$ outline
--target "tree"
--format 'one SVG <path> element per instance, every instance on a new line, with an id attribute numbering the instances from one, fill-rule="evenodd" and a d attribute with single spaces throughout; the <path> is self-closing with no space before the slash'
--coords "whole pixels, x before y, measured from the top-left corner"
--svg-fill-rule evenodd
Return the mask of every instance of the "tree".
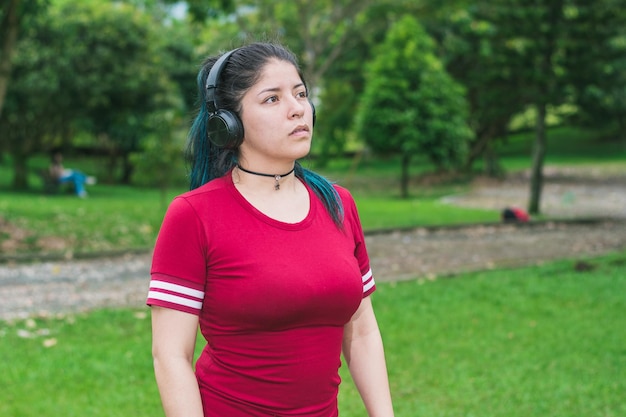
<path id="1" fill-rule="evenodd" d="M 32 0 L 28 1 L 18 0 L 5 0 L 0 6 L 0 116 L 2 114 L 6 92 L 9 83 L 17 41 L 18 41 L 20 29 L 27 25 L 30 17 L 35 16 L 45 10 L 48 2 L 44 0 Z"/>
<path id="2" fill-rule="evenodd" d="M 574 94 L 573 100 L 579 110 L 575 116 L 575 122 L 596 127 L 617 126 L 618 133 L 626 148 L 626 0 L 599 0 L 592 4 L 581 0 L 572 0 L 564 12 L 568 23 L 566 27 L 565 65 L 567 69 L 567 80 Z"/>
<path id="3" fill-rule="evenodd" d="M 366 67 L 366 83 L 356 120 L 356 132 L 375 151 L 381 153 L 399 153 L 402 159 L 401 172 L 401 196 L 408 197 L 409 166 L 411 158 L 419 152 L 425 154 L 438 170 L 448 170 L 459 166 L 464 156 L 467 142 L 471 137 L 471 132 L 466 123 L 467 111 L 463 88 L 447 73 L 441 61 L 436 57 L 434 42 L 414 18 L 405 16 L 391 27 L 384 41 L 378 48 L 374 59 Z"/>
<path id="4" fill-rule="evenodd" d="M 310 88 L 314 90 L 323 76 L 338 58 L 350 47 L 352 39 L 358 36 L 356 21 L 374 0 L 295 0 L 288 2 L 278 2 L 271 0 L 239 0 L 236 15 L 237 23 L 245 35 L 264 33 L 282 40 L 299 55 L 303 72 Z"/>
<path id="5" fill-rule="evenodd" d="M 566 101 L 564 56 L 565 28 L 564 10 L 567 0 L 493 0 L 479 3 L 482 18 L 491 24 L 495 31 L 494 38 L 498 40 L 498 55 L 504 58 L 503 63 L 511 82 L 506 91 L 514 94 L 519 103 L 532 108 L 537 116 L 535 122 L 535 141 L 533 145 L 529 202 L 528 209 L 531 214 L 538 214 L 543 184 L 543 166 L 547 149 L 546 115 L 549 106 L 556 107 Z"/>
<path id="6" fill-rule="evenodd" d="M 73 104 L 83 103 L 76 115 L 82 118 L 81 127 L 98 138 L 98 146 L 107 151 L 109 159 L 109 174 L 113 173 L 119 161 L 121 161 L 121 182 L 129 183 L 132 173 L 132 166 L 128 158 L 131 153 L 139 149 L 141 137 L 148 131 L 149 125 L 146 121 L 149 115 L 158 109 L 166 100 L 170 83 L 164 70 L 159 35 L 149 15 L 129 6 L 113 6 L 84 4 L 78 5 L 74 4 L 59 9 L 54 22 L 59 25 L 57 30 L 65 34 L 65 38 L 78 38 L 81 42 L 66 42 L 65 50 L 73 57 L 72 68 L 68 68 L 72 78 L 65 78 L 62 90 L 76 100 Z M 112 175 L 108 180 L 113 181 Z"/>
<path id="7" fill-rule="evenodd" d="M 559 57 L 561 36 L 563 29 L 563 0 L 544 0 L 530 6 L 526 6 L 526 22 L 525 27 L 533 30 L 526 33 L 528 40 L 533 39 L 526 51 L 531 71 L 528 82 L 530 95 L 529 99 L 534 105 L 537 111 L 536 126 L 536 136 L 533 151 L 531 172 L 530 197 L 528 208 L 529 214 L 538 214 L 540 210 L 540 203 L 543 184 L 543 167 L 545 158 L 547 142 L 546 124 L 547 108 L 549 104 L 559 104 L 562 98 L 561 91 L 562 85 L 559 81 L 558 70 L 559 65 L 557 61 Z"/>
<path id="8" fill-rule="evenodd" d="M 323 165 L 334 155 L 341 154 L 350 140 L 354 143 L 360 143 L 362 139 L 354 135 L 354 116 L 357 112 L 359 101 L 365 85 L 363 63 L 371 60 L 378 44 L 382 43 L 390 27 L 404 15 L 417 15 L 422 8 L 419 3 L 394 0 L 373 2 L 351 21 L 350 32 L 342 51 L 328 68 L 319 82 L 318 115 L 321 121 L 316 128 L 316 137 L 323 139 L 314 142 L 317 159 L 316 164 Z"/>
<path id="9" fill-rule="evenodd" d="M 547 138 L 546 119 L 548 106 L 557 106 L 565 101 L 565 91 L 563 58 L 565 25 L 564 12 L 565 0 L 535 0 L 531 2 L 518 0 L 498 1 L 492 6 L 499 22 L 498 27 L 499 36 L 505 39 L 512 53 L 508 59 L 510 64 L 517 69 L 520 82 L 518 87 L 522 93 L 521 100 L 534 108 L 536 116 L 535 129 L 535 140 L 533 146 L 528 211 L 532 214 L 539 214 L 543 186 L 543 167 L 547 150 Z"/>
<path id="10" fill-rule="evenodd" d="M 119 1 L 148 11 L 156 17 L 160 19 L 167 19 L 170 14 L 172 6 L 184 6 L 187 15 L 196 22 L 203 23 L 208 20 L 224 14 L 228 12 L 232 12 L 235 6 L 233 0 L 121 0 Z"/>
<path id="11" fill-rule="evenodd" d="M 451 14 L 429 26 L 441 42 L 449 71 L 467 88 L 470 105 L 471 124 L 476 133 L 476 139 L 472 144 L 468 164 L 472 164 L 472 158 L 482 153 L 489 154 L 490 142 L 505 135 L 512 115 L 530 107 L 536 115 L 528 210 L 534 214 L 539 213 L 543 180 L 543 166 L 548 147 L 546 121 L 547 107 L 555 108 L 564 103 L 574 103 L 578 109 L 573 120 L 591 122 L 598 126 L 622 123 L 626 127 L 624 116 L 626 107 L 626 54 L 626 17 L 624 0 L 607 0 L 591 3 L 581 0 L 541 1 L 496 0 L 476 2 L 462 11 Z"/>
<path id="12" fill-rule="evenodd" d="M 162 44 L 157 37 L 165 35 L 157 30 L 148 16 L 129 6 L 88 2 L 78 4 L 61 1 L 59 6 L 52 7 L 50 13 L 33 22 L 27 35 L 20 42 L 20 46 L 15 58 L 15 68 L 13 80 L 8 90 L 6 108 L 0 119 L 0 135 L 3 139 L 5 149 L 12 154 L 14 164 L 14 187 L 20 189 L 28 188 L 27 159 L 31 153 L 47 149 L 61 141 L 67 143 L 77 130 L 91 132 L 100 141 L 99 145 L 108 148 L 113 159 L 120 156 L 127 162 L 130 153 L 139 149 L 141 137 L 150 132 L 150 125 L 146 122 L 148 116 L 161 108 L 177 105 L 172 97 L 173 87 L 161 62 L 165 57 L 160 48 Z M 123 169 L 123 179 L 130 179 L 131 165 L 125 162 Z"/>
<path id="13" fill-rule="evenodd" d="M 164 210 L 168 206 L 167 191 L 170 186 L 182 182 L 176 181 L 177 173 L 176 169 L 182 165 L 183 147 L 184 135 L 176 135 L 173 127 L 179 125 L 181 121 L 171 120 L 175 118 L 180 118 L 180 115 L 173 111 L 166 111 L 153 114 L 152 122 L 162 125 L 158 132 L 143 136 L 141 150 L 130 155 L 131 160 L 135 168 L 133 175 L 134 184 L 153 186 L 157 186 L 161 195 L 161 205 Z M 181 169 L 179 179 L 184 179 Z"/>
<path id="14" fill-rule="evenodd" d="M 27 163 L 29 155 L 42 148 L 47 141 L 56 133 L 60 132 L 59 126 L 63 117 L 60 112 L 53 112 L 48 115 L 44 109 L 52 107 L 50 99 L 58 87 L 58 76 L 59 70 L 55 65 L 53 50 L 41 49 L 36 33 L 45 37 L 50 33 L 40 28 L 47 27 L 48 21 L 44 15 L 31 16 L 29 27 L 25 30 L 19 42 L 19 53 L 15 54 L 11 64 L 13 68 L 11 82 L 7 87 L 4 109 L 0 117 L 0 151 L 6 152 L 12 156 L 14 173 L 13 180 L 13 186 L 17 189 L 25 189 L 28 185 L 28 176 Z"/>
<path id="15" fill-rule="evenodd" d="M 362 43 L 361 39 L 371 33 L 371 27 L 366 25 L 368 7 L 380 4 L 371 0 L 342 0 L 338 1 L 320 0 L 300 0 L 289 2 L 278 2 L 270 0 L 240 0 L 234 2 L 234 11 L 227 19 L 217 19 L 214 24 L 203 28 L 205 42 L 201 47 L 207 55 L 237 46 L 243 41 L 258 40 L 281 41 L 297 54 L 318 115 L 325 122 L 316 125 L 316 150 L 322 149 L 323 153 L 342 150 L 345 137 L 351 124 L 356 104 L 357 91 L 348 85 L 353 79 L 361 80 L 361 63 L 368 57 L 369 47 Z M 336 68 L 348 60 L 351 68 L 348 74 L 338 80 Z M 336 100 L 339 88 L 350 93 Z"/>
<path id="16" fill-rule="evenodd" d="M 8 0 L 7 4 L 3 5 L 0 11 L 0 43 L 1 41 L 0 50 L 0 115 L 1 115 L 8 82 L 10 76 L 18 29 L 18 10 L 19 0 Z"/>
<path id="17" fill-rule="evenodd" d="M 498 16 L 498 9 L 490 6 L 489 2 L 478 2 L 468 6 L 455 9 L 443 9 L 426 21 L 427 30 L 438 42 L 438 52 L 449 73 L 466 88 L 469 107 L 469 124 L 474 132 L 474 138 L 469 145 L 469 151 L 464 165 L 466 170 L 470 170 L 478 158 L 484 158 L 485 172 L 493 177 L 501 172 L 494 149 L 495 141 L 506 137 L 511 119 L 525 108 L 526 104 L 522 99 L 521 77 L 520 72 L 514 67 L 515 59 L 511 59 L 515 54 L 508 45 L 509 38 L 500 37 L 499 28 L 502 23 Z"/>

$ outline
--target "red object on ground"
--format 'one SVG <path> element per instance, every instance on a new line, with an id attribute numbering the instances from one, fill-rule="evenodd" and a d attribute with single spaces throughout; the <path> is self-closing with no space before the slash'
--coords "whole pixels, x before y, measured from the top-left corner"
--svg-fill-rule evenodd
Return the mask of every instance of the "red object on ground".
<path id="1" fill-rule="evenodd" d="M 529 214 L 524 210 L 520 208 L 516 207 L 508 207 L 503 210 L 502 215 L 502 220 L 505 222 L 529 222 L 530 218 Z"/>

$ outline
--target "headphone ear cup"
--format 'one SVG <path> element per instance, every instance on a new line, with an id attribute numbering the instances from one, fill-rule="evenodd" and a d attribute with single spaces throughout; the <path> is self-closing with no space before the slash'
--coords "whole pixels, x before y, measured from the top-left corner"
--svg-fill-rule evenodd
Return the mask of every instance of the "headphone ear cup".
<path id="1" fill-rule="evenodd" d="M 312 111 L 313 121 L 313 126 L 315 126 L 316 118 L 316 110 L 314 105 L 312 101 L 309 98 L 308 102 L 309 101 Z"/>
<path id="2" fill-rule="evenodd" d="M 244 134 L 243 126 L 238 116 L 235 114 L 227 110 L 220 109 L 210 115 L 207 124 L 208 137 L 210 141 L 220 148 L 237 148 L 242 142 Z"/>

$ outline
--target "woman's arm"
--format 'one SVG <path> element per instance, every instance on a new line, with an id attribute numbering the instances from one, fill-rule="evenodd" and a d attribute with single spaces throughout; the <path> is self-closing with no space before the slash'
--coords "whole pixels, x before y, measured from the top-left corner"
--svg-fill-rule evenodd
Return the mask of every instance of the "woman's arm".
<path id="1" fill-rule="evenodd" d="M 355 384 L 363 400 L 369 416 L 374 417 L 390 417 L 394 416 L 390 392 L 382 340 L 374 313 L 370 297 L 363 298 L 360 306 L 344 329 L 343 348 L 343 354 Z"/>
<path id="2" fill-rule="evenodd" d="M 196 378 L 193 368 L 193 360 L 198 324 L 198 316 L 170 309 L 158 307 L 152 307 L 152 325 L 153 339 L 152 346 L 155 374 L 164 410 L 167 417 L 203 417 L 202 403 Z"/>

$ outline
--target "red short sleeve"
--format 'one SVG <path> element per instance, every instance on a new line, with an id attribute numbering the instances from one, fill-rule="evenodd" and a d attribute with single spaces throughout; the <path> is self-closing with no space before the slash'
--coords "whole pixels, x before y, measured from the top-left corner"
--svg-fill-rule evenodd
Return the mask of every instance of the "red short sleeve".
<path id="1" fill-rule="evenodd" d="M 147 304 L 171 308 L 194 314 L 199 314 L 204 296 L 204 290 L 206 275 L 206 239 L 199 219 L 193 208 L 184 197 L 178 197 L 172 203 L 166 213 L 155 247 L 152 264 L 150 287 Z"/>

